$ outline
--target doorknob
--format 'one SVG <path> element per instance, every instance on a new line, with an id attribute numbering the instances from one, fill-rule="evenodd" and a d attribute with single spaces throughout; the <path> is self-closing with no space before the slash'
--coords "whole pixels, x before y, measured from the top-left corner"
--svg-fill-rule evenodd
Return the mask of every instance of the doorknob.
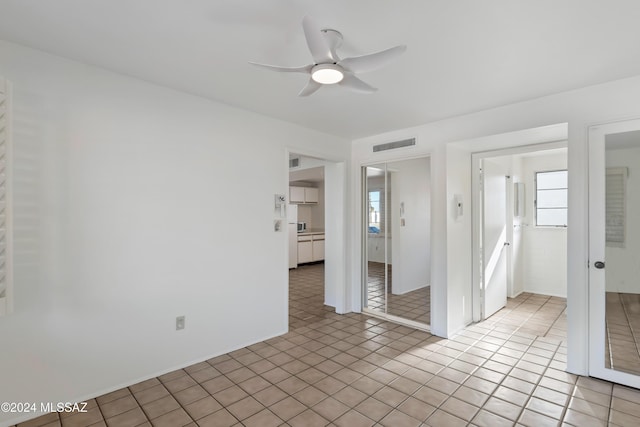
<path id="1" fill-rule="evenodd" d="M 601 261 L 598 261 L 594 263 L 594 267 L 598 269 L 602 269 L 605 268 L 605 263 Z"/>
<path id="2" fill-rule="evenodd" d="M 510 246 L 510 243 L 509 242 L 505 242 L 503 246 Z"/>

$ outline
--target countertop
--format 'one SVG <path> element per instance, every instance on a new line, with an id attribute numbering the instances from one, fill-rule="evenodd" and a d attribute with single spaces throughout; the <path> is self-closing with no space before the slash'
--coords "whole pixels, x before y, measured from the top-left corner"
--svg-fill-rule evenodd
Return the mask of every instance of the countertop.
<path id="1" fill-rule="evenodd" d="M 325 230 L 320 228 L 311 228 L 313 229 L 308 229 L 302 232 L 297 232 L 298 236 L 312 235 L 323 234 L 325 233 Z"/>

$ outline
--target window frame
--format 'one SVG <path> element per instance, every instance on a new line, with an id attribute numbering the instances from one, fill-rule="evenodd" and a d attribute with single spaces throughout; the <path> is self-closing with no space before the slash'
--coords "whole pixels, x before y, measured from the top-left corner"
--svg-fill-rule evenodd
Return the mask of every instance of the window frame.
<path id="1" fill-rule="evenodd" d="M 565 206 L 555 207 L 552 209 L 564 209 L 567 213 L 567 223 L 568 221 L 568 169 L 559 169 L 535 171 L 533 177 L 534 181 L 534 185 L 533 198 L 534 196 L 533 206 L 534 226 L 540 228 L 555 228 L 566 229 L 568 224 L 538 224 L 538 216 L 539 210 L 549 209 L 551 208 L 538 208 L 538 191 L 559 190 L 566 190 L 567 194 L 567 202 Z M 566 187 L 561 187 L 550 189 L 546 189 L 538 190 L 538 178 L 539 174 L 556 173 L 558 172 L 565 172 L 567 175 L 567 183 Z"/>
<path id="2" fill-rule="evenodd" d="M 368 204 L 368 208 L 373 207 L 371 196 L 373 192 L 378 194 L 378 198 L 377 202 L 378 206 L 378 229 L 382 232 L 383 225 L 382 202 L 383 190 L 375 188 L 375 189 L 368 190 L 367 199 Z M 371 222 L 371 212 L 368 212 L 367 219 L 368 217 L 368 222 L 367 226 L 370 227 L 374 224 L 377 224 Z"/>

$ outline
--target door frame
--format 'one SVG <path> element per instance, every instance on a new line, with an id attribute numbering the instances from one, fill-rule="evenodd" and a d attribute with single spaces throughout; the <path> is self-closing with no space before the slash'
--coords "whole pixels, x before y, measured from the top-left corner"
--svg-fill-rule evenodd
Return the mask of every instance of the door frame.
<path id="1" fill-rule="evenodd" d="M 613 370 L 605 367 L 606 299 L 605 269 L 597 269 L 592 266 L 597 261 L 605 261 L 605 251 L 606 245 L 604 232 L 605 228 L 605 208 L 604 204 L 606 167 L 605 160 L 605 136 L 609 134 L 640 130 L 640 118 L 589 126 L 588 132 L 588 263 L 588 319 L 588 375 L 640 389 L 640 376 L 625 372 Z"/>
<path id="2" fill-rule="evenodd" d="M 471 201 L 472 221 L 472 321 L 477 322 L 484 320 L 484 306 L 482 284 L 482 260 L 481 247 L 482 243 L 481 222 L 482 217 L 481 212 L 482 207 L 481 198 L 481 180 L 480 175 L 481 161 L 486 158 L 522 154 L 568 147 L 568 140 L 562 140 L 548 142 L 520 145 L 493 150 L 471 152 L 472 188 Z M 512 189 L 507 192 L 507 206 L 513 206 Z M 507 260 L 511 263 L 513 246 L 512 243 L 507 249 Z M 509 290 L 511 268 L 507 265 L 507 285 Z M 507 232 L 507 238 L 514 233 Z"/>
<path id="3" fill-rule="evenodd" d="M 336 313 L 343 314 L 351 311 L 351 299 L 347 287 L 347 269 L 345 258 L 347 251 L 347 236 L 346 232 L 347 214 L 346 196 L 347 192 L 346 159 L 333 158 L 325 154 L 302 148 L 289 146 L 285 150 L 284 162 L 285 170 L 286 199 L 289 204 L 289 159 L 291 155 L 313 158 L 323 162 L 325 174 L 325 239 L 324 303 L 335 308 Z M 288 325 L 289 282 L 288 263 L 289 247 L 288 242 L 289 236 L 288 227 L 285 227 L 285 253 L 287 325 Z M 329 217 L 332 221 L 326 221 Z"/>

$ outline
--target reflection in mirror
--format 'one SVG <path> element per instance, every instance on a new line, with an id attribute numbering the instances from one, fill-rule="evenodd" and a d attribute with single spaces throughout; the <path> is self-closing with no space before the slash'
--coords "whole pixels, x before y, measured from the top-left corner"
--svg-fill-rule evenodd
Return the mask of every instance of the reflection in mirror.
<path id="1" fill-rule="evenodd" d="M 640 375 L 640 206 L 640 130 L 607 135 L 605 139 L 606 188 L 605 199 L 606 243 L 605 260 L 606 316 L 605 363 L 607 368 Z"/>
<path id="2" fill-rule="evenodd" d="M 386 312 L 387 281 L 390 276 L 391 263 L 386 264 L 386 257 L 390 249 L 386 240 L 388 238 L 387 227 L 388 216 L 386 211 L 387 187 L 386 164 L 364 167 L 366 180 L 365 199 L 365 226 L 367 230 L 367 261 L 366 265 L 367 275 L 367 281 L 365 303 L 367 308 L 384 313 Z"/>
<path id="3" fill-rule="evenodd" d="M 366 279 L 364 306 L 372 310 L 422 324 L 430 324 L 430 158 L 421 158 L 371 166 L 363 168 L 364 194 L 364 218 L 366 230 L 366 262 L 364 267 Z"/>
<path id="4" fill-rule="evenodd" d="M 387 165 L 389 180 L 390 194 L 389 203 L 391 240 L 387 242 L 391 247 L 391 252 L 388 258 L 392 264 L 387 305 L 389 314 L 425 324 L 430 324 L 430 158 L 419 158 L 415 159 L 393 162 Z"/>

